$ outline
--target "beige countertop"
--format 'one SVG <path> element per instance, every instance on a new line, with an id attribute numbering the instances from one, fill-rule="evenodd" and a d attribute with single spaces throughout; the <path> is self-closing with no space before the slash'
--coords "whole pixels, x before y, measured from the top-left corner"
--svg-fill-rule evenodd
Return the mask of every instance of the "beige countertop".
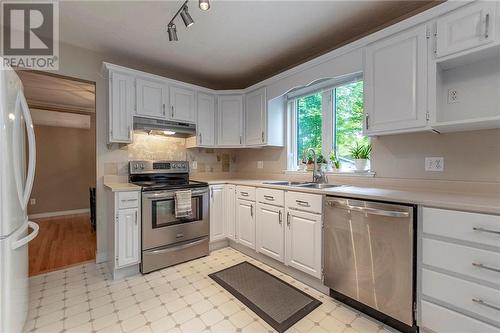
<path id="1" fill-rule="evenodd" d="M 411 189 L 403 190 L 384 188 L 363 187 L 346 185 L 346 186 L 324 189 L 313 189 L 279 185 L 265 184 L 271 180 L 243 180 L 235 179 L 233 180 L 212 180 L 206 181 L 210 184 L 228 184 L 272 188 L 286 190 L 330 195 L 356 198 L 388 201 L 392 202 L 416 204 L 428 207 L 440 208 L 485 213 L 500 215 L 500 195 L 490 194 L 464 193 L 437 191 L 424 191 L 421 189 Z"/>
<path id="2" fill-rule="evenodd" d="M 141 187 L 136 185 L 124 182 L 106 182 L 105 181 L 104 186 L 114 192 L 136 191 L 140 191 Z"/>

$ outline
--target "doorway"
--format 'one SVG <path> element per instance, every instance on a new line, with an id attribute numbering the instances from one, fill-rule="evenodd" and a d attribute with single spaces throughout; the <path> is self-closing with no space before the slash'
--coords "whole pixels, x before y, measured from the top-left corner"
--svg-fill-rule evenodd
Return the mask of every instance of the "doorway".
<path id="1" fill-rule="evenodd" d="M 28 206 L 28 217 L 40 226 L 39 235 L 29 244 L 29 276 L 35 275 L 61 269 L 89 261 L 95 261 L 96 247 L 95 205 L 96 167 L 96 126 L 95 103 L 95 83 L 63 76 L 34 71 L 16 71 L 22 82 L 34 125 L 37 153 L 34 185 Z"/>

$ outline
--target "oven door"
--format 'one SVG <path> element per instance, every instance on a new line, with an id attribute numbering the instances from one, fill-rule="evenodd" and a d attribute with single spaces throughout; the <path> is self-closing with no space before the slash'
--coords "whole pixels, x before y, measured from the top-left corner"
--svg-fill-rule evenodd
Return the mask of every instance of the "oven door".
<path id="1" fill-rule="evenodd" d="M 143 251 L 160 247 L 209 235 L 209 216 L 208 187 L 192 189 L 192 216 L 185 218 L 175 218 L 175 190 L 169 191 L 161 191 L 143 192 L 142 197 L 142 247 Z"/>

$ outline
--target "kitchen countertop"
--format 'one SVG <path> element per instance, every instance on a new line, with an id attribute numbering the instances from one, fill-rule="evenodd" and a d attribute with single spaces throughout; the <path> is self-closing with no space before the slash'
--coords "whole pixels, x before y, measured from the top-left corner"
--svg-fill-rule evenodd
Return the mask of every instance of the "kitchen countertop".
<path id="1" fill-rule="evenodd" d="M 124 182 L 106 182 L 105 181 L 104 186 L 114 192 L 136 191 L 140 191 L 141 187 L 136 185 Z"/>
<path id="2" fill-rule="evenodd" d="M 272 182 L 272 180 L 247 180 L 232 179 L 228 180 L 203 180 L 211 184 L 229 184 L 258 187 L 271 188 L 285 190 L 338 196 L 387 201 L 391 202 L 416 204 L 428 207 L 449 209 L 492 214 L 500 215 L 500 195 L 490 194 L 486 194 L 431 191 L 424 191 L 421 189 L 411 189 L 403 190 L 384 188 L 379 188 L 352 186 L 348 185 L 344 186 L 324 189 L 314 189 L 280 185 L 264 184 L 264 182 Z"/>

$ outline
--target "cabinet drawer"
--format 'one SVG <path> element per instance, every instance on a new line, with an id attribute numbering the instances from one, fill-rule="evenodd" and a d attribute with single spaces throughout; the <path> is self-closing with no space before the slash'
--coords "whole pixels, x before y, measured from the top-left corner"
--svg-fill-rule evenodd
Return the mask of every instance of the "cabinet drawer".
<path id="1" fill-rule="evenodd" d="M 238 199 L 242 199 L 246 200 L 255 201 L 256 197 L 256 189 L 255 187 L 243 186 L 236 186 L 236 194 Z"/>
<path id="2" fill-rule="evenodd" d="M 429 234 L 437 235 L 480 244 L 494 246 L 500 248 L 500 216 L 465 212 L 438 209 L 428 208 L 423 208 L 423 232 Z"/>
<path id="3" fill-rule="evenodd" d="M 304 193 L 296 192 L 290 192 L 292 191 L 286 193 L 285 197 L 286 207 L 306 211 L 317 213 L 322 213 L 322 195 Z"/>
<path id="4" fill-rule="evenodd" d="M 260 202 L 269 204 L 273 205 L 282 206 L 284 205 L 284 191 L 282 190 L 278 190 L 262 188 L 258 188 L 256 192 L 257 194 L 257 201 Z"/>
<path id="5" fill-rule="evenodd" d="M 498 333 L 499 329 L 482 322 L 437 305 L 424 301 L 421 304 L 422 320 L 421 327 L 425 330 L 432 330 L 433 332 L 446 333 L 466 333 L 470 332 L 493 333 Z"/>
<path id="6" fill-rule="evenodd" d="M 500 290 L 498 290 L 450 276 L 425 269 L 422 269 L 422 293 L 427 296 L 434 298 L 467 311 L 489 319 L 500 324 Z M 479 303 L 482 300 L 483 304 Z"/>
<path id="7" fill-rule="evenodd" d="M 118 209 L 134 208 L 139 206 L 139 192 L 135 192 L 131 191 L 133 192 L 119 192 L 118 195 Z"/>
<path id="8" fill-rule="evenodd" d="M 428 239 L 423 239 L 423 263 L 432 266 L 486 281 L 493 283 L 500 284 L 500 253 L 496 252 L 478 249 L 474 248 L 441 241 Z"/>

